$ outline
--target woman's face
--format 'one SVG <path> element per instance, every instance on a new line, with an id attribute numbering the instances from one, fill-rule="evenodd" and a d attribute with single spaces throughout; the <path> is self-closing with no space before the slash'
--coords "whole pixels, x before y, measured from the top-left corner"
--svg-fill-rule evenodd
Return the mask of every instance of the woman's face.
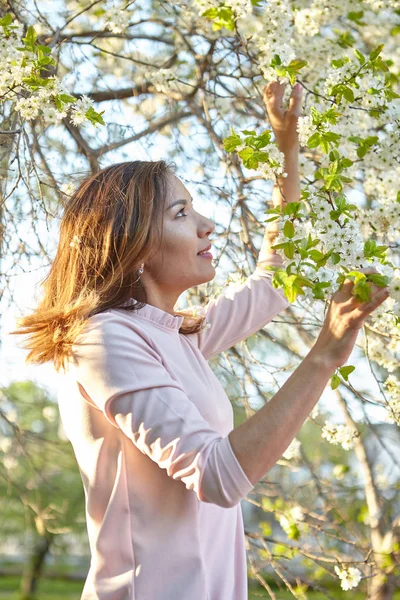
<path id="1" fill-rule="evenodd" d="M 145 263 L 141 279 L 147 293 L 148 303 L 173 313 L 173 308 L 178 298 L 183 292 L 192 287 L 212 280 L 216 274 L 211 258 L 198 256 L 198 252 L 210 245 L 209 235 L 215 230 L 215 223 L 196 211 L 192 204 L 190 193 L 179 179 L 171 173 L 168 174 L 169 189 L 164 203 L 163 226 L 163 242 L 161 251 Z"/>

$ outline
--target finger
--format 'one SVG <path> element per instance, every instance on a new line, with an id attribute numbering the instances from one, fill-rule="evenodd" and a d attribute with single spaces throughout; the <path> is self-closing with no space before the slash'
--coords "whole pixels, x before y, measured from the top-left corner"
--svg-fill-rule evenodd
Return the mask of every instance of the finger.
<path id="1" fill-rule="evenodd" d="M 285 83 L 281 83 L 277 81 L 268 83 L 264 90 L 264 99 L 268 112 L 274 116 L 281 116 L 283 112 L 282 101 L 286 85 Z"/>
<path id="2" fill-rule="evenodd" d="M 289 101 L 288 111 L 288 115 L 298 118 L 301 114 L 302 110 L 302 86 L 298 83 L 293 87 Z"/>
<path id="3" fill-rule="evenodd" d="M 369 286 L 371 295 L 369 300 L 361 300 L 354 295 L 352 288 L 350 291 L 351 296 L 346 298 L 343 296 L 339 298 L 335 298 L 336 302 L 340 301 L 340 312 L 343 314 L 350 313 L 357 318 L 362 316 L 361 312 L 356 314 L 356 309 L 360 309 L 362 311 L 369 310 L 369 306 L 373 306 L 375 296 L 376 297 L 379 293 L 379 298 L 382 290 L 387 290 L 387 288 L 383 288 L 375 285 L 369 282 Z M 386 297 L 389 295 L 386 293 Z"/>
<path id="4" fill-rule="evenodd" d="M 355 309 L 354 314 L 355 318 L 362 318 L 364 319 L 379 306 L 389 297 L 389 293 L 387 287 L 383 288 L 379 288 L 378 292 L 372 296 L 371 300 Z"/>
<path id="5" fill-rule="evenodd" d="M 345 296 L 350 297 L 351 293 L 352 288 L 353 290 L 354 283 L 353 281 L 349 279 L 345 279 L 343 283 L 340 285 L 338 290 L 335 294 L 340 294 L 341 296 Z"/>
<path id="6" fill-rule="evenodd" d="M 373 267 L 366 267 L 358 269 L 361 272 L 365 274 L 372 273 L 380 273 Z"/>

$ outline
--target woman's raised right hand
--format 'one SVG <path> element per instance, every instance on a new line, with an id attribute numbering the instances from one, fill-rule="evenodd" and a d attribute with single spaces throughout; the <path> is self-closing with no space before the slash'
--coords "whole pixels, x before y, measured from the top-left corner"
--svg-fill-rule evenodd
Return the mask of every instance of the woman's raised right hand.
<path id="1" fill-rule="evenodd" d="M 386 300 L 388 293 L 387 287 L 381 287 L 371 284 L 371 300 L 362 303 L 351 293 L 354 283 L 350 280 L 346 280 L 336 293 L 332 296 L 327 314 L 321 331 L 311 353 L 318 355 L 320 359 L 326 360 L 333 367 L 337 368 L 345 364 L 354 346 L 359 330 L 370 313 Z M 364 273 L 378 273 L 375 269 L 371 268 L 359 269 Z"/>

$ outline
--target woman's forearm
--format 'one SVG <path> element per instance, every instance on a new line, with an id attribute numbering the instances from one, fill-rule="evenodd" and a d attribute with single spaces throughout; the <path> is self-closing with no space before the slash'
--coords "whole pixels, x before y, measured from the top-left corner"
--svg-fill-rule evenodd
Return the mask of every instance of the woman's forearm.
<path id="1" fill-rule="evenodd" d="M 274 207 L 278 206 L 283 207 L 289 202 L 298 201 L 300 198 L 300 181 L 298 169 L 299 159 L 299 151 L 297 145 L 292 150 L 285 153 L 285 170 L 288 175 L 285 179 L 281 177 L 278 179 L 279 187 L 276 183 L 273 188 L 272 201 Z M 277 253 L 270 247 L 274 244 L 278 231 L 278 221 L 272 221 L 266 224 L 264 236 L 260 250 L 259 256 L 260 260 L 267 255 Z M 258 264 L 263 265 L 260 261 Z"/>
<path id="2" fill-rule="evenodd" d="M 282 386 L 275 396 L 262 408 L 246 421 L 229 433 L 229 438 L 234 453 L 247 477 L 253 485 L 263 477 L 282 455 L 301 427 L 305 420 L 320 397 L 335 368 L 329 360 L 320 356 L 312 349 L 299 366 Z"/>
<path id="3" fill-rule="evenodd" d="M 272 194 L 272 200 L 273 206 L 284 206 L 289 202 L 298 201 L 300 197 L 299 158 L 299 149 L 297 144 L 289 151 L 285 152 L 284 167 L 287 174 L 287 178 L 278 177 L 278 183 L 275 183 Z"/>

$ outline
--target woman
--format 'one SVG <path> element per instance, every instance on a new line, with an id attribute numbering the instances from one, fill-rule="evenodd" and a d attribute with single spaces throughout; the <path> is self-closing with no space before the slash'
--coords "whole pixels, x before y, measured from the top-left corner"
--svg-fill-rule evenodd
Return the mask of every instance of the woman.
<path id="1" fill-rule="evenodd" d="M 281 291 L 271 287 L 271 272 L 263 269 L 262 264 L 280 264 L 266 235 L 256 268 L 244 284 L 226 289 L 217 299 L 209 301 L 200 317 L 173 310 L 177 299 L 188 288 L 210 281 L 216 273 L 209 256 L 198 254 L 208 248 L 215 225 L 192 207 L 188 191 L 164 162 L 133 162 L 110 166 L 84 181 L 64 209 L 57 254 L 44 286 L 45 296 L 35 313 L 23 319 L 21 333 L 30 333 L 28 361 L 37 362 L 54 361 L 56 369 L 65 368 L 58 401 L 64 427 L 74 448 L 85 490 L 87 525 L 92 558 L 82 600 L 245 600 L 247 596 L 246 554 L 240 501 L 279 459 L 307 417 L 336 368 L 346 362 L 365 318 L 387 297 L 387 290 L 373 287 L 372 301 L 362 305 L 351 294 L 352 282 L 346 282 L 334 296 L 316 344 L 272 400 L 239 427 L 233 429 L 233 411 L 228 397 L 206 361 L 259 330 L 289 304 Z M 293 90 L 288 112 L 281 107 L 284 86 L 274 83 L 266 87 L 265 102 L 279 147 L 285 152 L 287 178 L 281 180 L 283 194 L 288 201 L 298 199 L 296 121 L 300 113 L 301 95 Z M 284 201 L 275 187 L 274 203 Z"/>

